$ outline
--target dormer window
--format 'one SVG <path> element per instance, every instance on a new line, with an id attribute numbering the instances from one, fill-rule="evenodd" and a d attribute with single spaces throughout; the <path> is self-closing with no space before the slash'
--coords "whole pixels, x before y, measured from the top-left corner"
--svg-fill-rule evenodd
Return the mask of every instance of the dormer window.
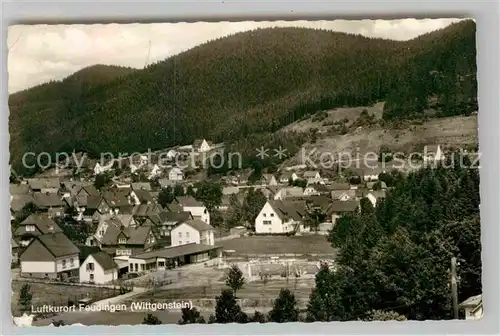
<path id="1" fill-rule="evenodd" d="M 126 244 L 127 239 L 124 237 L 120 237 L 118 241 L 120 245 L 121 244 Z"/>

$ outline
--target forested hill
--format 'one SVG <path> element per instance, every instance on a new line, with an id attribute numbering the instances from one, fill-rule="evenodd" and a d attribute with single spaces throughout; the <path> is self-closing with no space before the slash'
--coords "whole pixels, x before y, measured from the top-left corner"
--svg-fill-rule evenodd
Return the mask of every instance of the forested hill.
<path id="1" fill-rule="evenodd" d="M 106 151 L 130 152 L 188 143 L 199 136 L 218 141 L 229 141 L 259 132 L 272 132 L 310 112 L 338 106 L 361 106 L 380 100 L 387 100 L 386 118 L 403 118 L 425 112 L 429 104 L 443 114 L 466 113 L 476 108 L 476 85 L 475 22 L 463 21 L 446 28 L 406 42 L 367 38 L 357 35 L 302 28 L 270 28 L 241 33 L 211 41 L 141 70 L 124 73 L 92 85 L 66 85 L 51 83 L 10 96 L 11 160 L 15 167 L 24 151 L 71 151 L 75 148 L 95 153 Z M 69 76 L 78 82 L 80 76 Z M 99 78 L 100 71 L 94 71 Z"/>

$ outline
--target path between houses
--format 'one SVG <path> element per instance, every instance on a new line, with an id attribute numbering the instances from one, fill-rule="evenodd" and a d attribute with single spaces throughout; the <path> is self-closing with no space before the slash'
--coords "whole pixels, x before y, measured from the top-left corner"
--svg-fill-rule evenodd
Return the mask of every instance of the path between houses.
<path id="1" fill-rule="evenodd" d="M 149 289 L 142 287 L 134 287 L 132 291 L 125 294 L 120 295 L 106 299 L 98 301 L 95 302 L 90 305 L 93 306 L 97 306 L 109 304 L 118 304 L 123 301 L 123 300 L 131 297 L 148 291 Z"/>

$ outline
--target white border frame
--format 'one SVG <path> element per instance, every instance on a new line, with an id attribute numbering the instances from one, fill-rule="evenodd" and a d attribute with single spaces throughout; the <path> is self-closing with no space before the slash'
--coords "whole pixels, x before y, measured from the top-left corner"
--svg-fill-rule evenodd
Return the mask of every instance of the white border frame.
<path id="1" fill-rule="evenodd" d="M 499 255 L 499 235 L 500 187 L 498 182 L 499 152 L 499 74 L 499 5 L 497 1 L 417 1 L 371 1 L 309 2 L 291 3 L 283 1 L 237 3 L 233 1 L 222 1 L 216 2 L 200 1 L 184 3 L 169 1 L 140 2 L 99 1 L 92 0 L 85 2 L 3 1 L 2 86 L 2 107 L 0 137 L 1 145 L 0 186 L 0 206 L 4 225 L 0 225 L 1 259 L 6 271 L 1 278 L 1 315 L 2 321 L 0 333 L 4 335 L 46 334 L 50 335 L 83 334 L 130 334 L 134 335 L 159 334 L 197 335 L 246 334 L 265 335 L 282 334 L 415 334 L 500 334 L 499 311 L 499 264 L 496 259 Z M 10 307 L 11 292 L 9 267 L 10 261 L 10 231 L 7 224 L 10 218 L 8 181 L 9 171 L 8 133 L 7 54 L 6 45 L 8 25 L 16 23 L 77 23 L 106 22 L 215 21 L 323 19 L 376 18 L 472 17 L 476 19 L 477 29 L 479 108 L 479 141 L 482 154 L 481 171 L 481 208 L 484 318 L 478 321 L 375 322 L 309 323 L 230 325 L 176 325 L 103 327 L 13 328 Z"/>

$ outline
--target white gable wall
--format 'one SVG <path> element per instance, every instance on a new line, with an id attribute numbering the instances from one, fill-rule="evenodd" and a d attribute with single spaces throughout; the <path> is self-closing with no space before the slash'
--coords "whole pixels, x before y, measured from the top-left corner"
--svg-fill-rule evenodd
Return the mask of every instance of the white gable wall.
<path id="1" fill-rule="evenodd" d="M 117 269 L 116 268 L 109 270 L 104 270 L 100 264 L 96 262 L 92 255 L 89 255 L 85 261 L 82 264 L 79 269 L 79 278 L 81 283 L 92 282 L 90 274 L 94 274 L 93 282 L 97 284 L 103 284 L 111 282 L 112 280 L 116 280 L 118 277 Z M 92 270 L 87 269 L 87 265 L 92 262 L 94 269 Z"/>
<path id="2" fill-rule="evenodd" d="M 256 218 L 255 223 L 255 229 L 256 233 L 282 233 L 286 232 L 284 229 L 283 221 L 279 217 L 269 203 L 270 202 L 266 202 L 266 203 L 261 210 Z"/>
<path id="3" fill-rule="evenodd" d="M 171 230 L 171 246 L 176 246 L 183 245 L 191 243 L 195 243 L 200 244 L 201 238 L 200 232 L 189 225 L 183 223 Z"/>

